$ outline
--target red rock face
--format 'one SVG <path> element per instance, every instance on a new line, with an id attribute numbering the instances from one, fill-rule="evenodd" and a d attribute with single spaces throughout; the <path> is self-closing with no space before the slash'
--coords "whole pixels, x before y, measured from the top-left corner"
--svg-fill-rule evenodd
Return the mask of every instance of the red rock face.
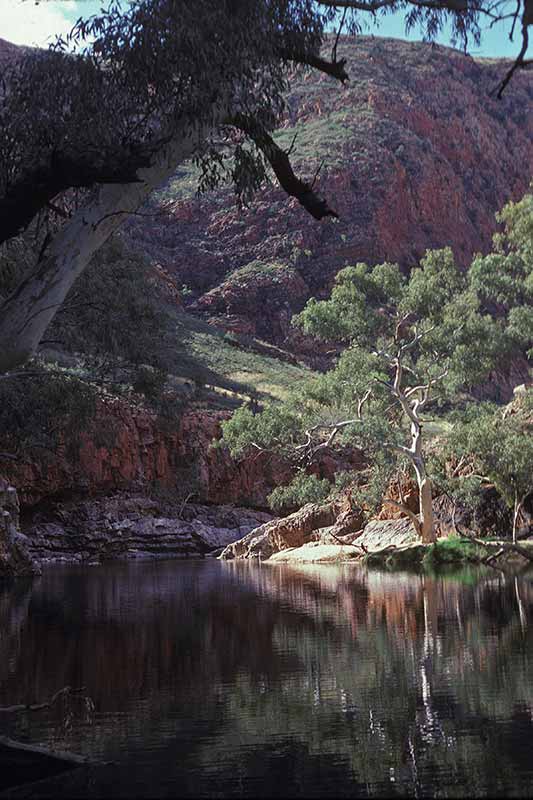
<path id="1" fill-rule="evenodd" d="M 283 479 L 288 473 L 277 463 L 271 462 L 266 469 L 260 460 L 240 464 L 232 461 L 226 450 L 211 448 L 211 442 L 221 436 L 220 422 L 228 414 L 217 412 L 186 412 L 172 430 L 162 430 L 150 413 L 118 403 L 112 408 L 100 408 L 93 428 L 81 435 L 77 449 L 61 452 L 44 460 L 0 463 L 0 472 L 17 487 L 21 502 L 25 507 L 32 506 L 47 498 L 61 496 L 89 495 L 129 488 L 156 488 L 175 490 L 177 498 L 191 494 L 197 499 L 215 503 L 241 502 L 251 505 L 265 505 L 265 498 L 277 479 Z M 113 428 L 106 437 L 110 440 L 102 445 L 99 430 L 103 426 Z"/>
<path id="2" fill-rule="evenodd" d="M 93 426 L 81 436 L 77 448 L 62 449 L 55 455 L 24 462 L 0 461 L 0 474 L 17 487 L 21 504 L 26 509 L 48 499 L 84 497 L 126 489 L 142 491 L 170 490 L 178 502 L 188 496 L 196 502 L 243 505 L 263 509 L 267 504 L 267 496 L 276 486 L 289 481 L 292 475 L 291 467 L 281 459 L 265 454 L 234 460 L 225 448 L 211 446 L 221 435 L 221 421 L 229 416 L 228 412 L 194 410 L 184 413 L 174 429 L 162 430 L 151 413 L 117 402 L 100 408 Z M 318 476 L 332 478 L 336 470 L 360 466 L 363 461 L 357 451 L 335 460 L 327 456 L 315 467 Z M 105 427 L 110 430 L 103 444 L 102 431 Z"/>
<path id="3" fill-rule="evenodd" d="M 136 219 L 130 233 L 195 293 L 193 310 L 220 327 L 265 338 L 296 353 L 305 352 L 309 345 L 292 331 L 288 318 L 311 296 L 325 293 L 338 269 L 358 261 L 398 261 L 406 270 L 418 262 L 426 249 L 451 245 L 459 262 L 465 266 L 476 251 L 488 251 L 496 225 L 494 215 L 508 200 L 519 198 L 528 188 L 533 160 L 533 76 L 525 71 L 516 75 L 501 101 L 489 96 L 505 69 L 505 64 L 472 58 L 446 48 L 387 39 L 361 37 L 342 41 L 339 54 L 346 58 L 351 81 L 343 88 L 326 76 L 308 71 L 293 81 L 280 142 L 288 147 L 298 132 L 291 157 L 299 175 L 311 178 L 324 158 L 317 185 L 340 215 L 340 220 L 317 223 L 293 200 L 288 200 L 281 190 L 271 186 L 260 193 L 248 210 L 238 211 L 230 189 L 165 204 L 165 216 L 154 223 Z M 273 273 L 250 272 L 244 286 L 239 276 L 242 267 L 253 262 L 286 264 L 292 273 L 280 286 Z"/>

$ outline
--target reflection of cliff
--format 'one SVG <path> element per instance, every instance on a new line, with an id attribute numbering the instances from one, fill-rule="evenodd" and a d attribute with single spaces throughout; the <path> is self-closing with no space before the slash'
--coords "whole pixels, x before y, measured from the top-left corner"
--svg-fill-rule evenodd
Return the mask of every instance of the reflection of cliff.
<path id="1" fill-rule="evenodd" d="M 533 609 L 533 584 L 526 579 L 508 582 L 490 577 L 472 585 L 424 576 L 365 572 L 352 566 L 292 568 L 206 561 L 183 565 L 173 562 L 112 564 L 96 570 L 55 569 L 46 571 L 29 595 L 0 597 L 0 613 L 10 634 L 3 641 L 0 704 L 50 696 L 62 685 L 85 686 L 97 709 L 91 720 L 75 713 L 66 729 L 59 710 L 27 721 L 30 738 L 120 760 L 120 781 L 138 780 L 141 768 L 158 785 L 151 759 L 156 758 L 161 776 L 194 769 L 197 792 L 214 781 L 231 795 L 239 774 L 246 788 L 261 777 L 271 789 L 276 763 L 297 759 L 290 771 L 305 787 L 329 774 L 346 790 L 368 785 L 385 793 L 393 778 L 410 793 L 432 794 L 433 781 L 450 781 L 465 792 L 486 789 L 502 768 L 505 774 L 526 769 L 522 742 L 533 742 L 530 712 L 533 696 L 529 678 L 533 661 L 533 640 L 528 623 Z M 504 753 L 504 763 L 494 760 L 495 749 Z"/>

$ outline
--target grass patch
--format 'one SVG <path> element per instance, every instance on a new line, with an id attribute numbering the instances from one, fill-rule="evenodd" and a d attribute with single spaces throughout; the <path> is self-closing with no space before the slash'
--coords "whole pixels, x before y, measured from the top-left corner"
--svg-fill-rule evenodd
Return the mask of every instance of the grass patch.
<path id="1" fill-rule="evenodd" d="M 201 175 L 200 168 L 191 161 L 187 161 L 178 167 L 175 173 L 167 182 L 164 186 L 154 192 L 153 197 L 156 202 L 178 201 L 187 200 L 197 196 L 198 186 Z"/>
<path id="2" fill-rule="evenodd" d="M 468 539 L 459 537 L 449 537 L 440 540 L 428 547 L 422 561 L 422 565 L 428 565 L 445 564 L 467 562 L 479 562 L 482 552 L 480 547 Z"/>
<path id="3" fill-rule="evenodd" d="M 288 151 L 296 134 L 296 139 L 292 156 L 293 163 L 297 164 L 321 157 L 328 157 L 328 167 L 342 164 L 344 160 L 343 147 L 353 144 L 354 130 L 365 118 L 374 119 L 374 114 L 369 108 L 357 109 L 357 116 L 352 109 L 332 112 L 315 119 L 311 118 L 276 132 L 274 138 L 278 145 Z"/>
<path id="4" fill-rule="evenodd" d="M 175 336 L 168 372 L 182 380 L 187 380 L 210 387 L 220 395 L 233 394 L 238 403 L 253 394 L 260 400 L 278 399 L 283 400 L 298 383 L 309 379 L 314 373 L 306 366 L 292 364 L 230 344 L 224 334 L 208 324 L 184 312 L 174 312 Z"/>
<path id="5" fill-rule="evenodd" d="M 386 550 L 370 553 L 364 557 L 363 562 L 369 566 L 382 567 L 401 570 L 412 569 L 428 571 L 449 567 L 453 565 L 471 563 L 477 564 L 485 554 L 484 550 L 469 539 L 458 537 L 447 537 L 439 540 L 435 543 L 430 545 L 418 543 L 392 550 Z"/>
<path id="6" fill-rule="evenodd" d="M 281 283 L 284 277 L 297 275 L 296 271 L 287 264 L 279 263 L 269 263 L 258 260 L 255 260 L 245 265 L 234 270 L 225 278 L 224 284 L 235 284 L 241 286 L 247 286 L 251 279 L 263 278 L 270 283 Z"/>

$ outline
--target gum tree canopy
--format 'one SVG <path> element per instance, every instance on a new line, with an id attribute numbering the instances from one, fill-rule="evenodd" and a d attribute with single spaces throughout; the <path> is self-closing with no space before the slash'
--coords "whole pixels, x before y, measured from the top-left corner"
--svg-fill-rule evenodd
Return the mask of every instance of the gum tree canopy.
<path id="1" fill-rule="evenodd" d="M 94 254 L 121 222 L 144 203 L 152 190 L 171 176 L 180 162 L 194 156 L 202 166 L 201 188 L 210 188 L 229 175 L 241 196 L 259 188 L 270 169 L 289 196 L 293 196 L 318 220 L 337 214 L 314 190 L 314 183 L 294 175 L 288 153 L 278 147 L 270 135 L 282 115 L 288 69 L 298 65 L 320 70 L 342 82 L 348 79 L 343 60 L 337 60 L 335 45 L 330 58 L 323 57 L 321 48 L 327 31 L 339 26 L 356 33 L 362 20 L 393 11 L 403 11 L 407 26 L 418 25 L 429 40 L 448 22 L 456 38 L 466 46 L 469 37 L 478 40 L 481 20 L 496 22 L 511 14 L 524 40 L 515 68 L 526 66 L 527 32 L 532 19 L 531 0 L 519 0 L 510 7 L 507 0 L 340 0 L 136 0 L 123 6 L 114 0 L 106 12 L 76 24 L 66 41 L 58 41 L 49 51 L 27 50 L 4 73 L 0 91 L 0 246 L 4 246 L 29 228 L 51 231 L 37 240 L 33 262 L 11 296 L 3 299 L 0 308 L 0 373 L 24 363 L 35 351 L 47 327 L 73 283 Z"/>

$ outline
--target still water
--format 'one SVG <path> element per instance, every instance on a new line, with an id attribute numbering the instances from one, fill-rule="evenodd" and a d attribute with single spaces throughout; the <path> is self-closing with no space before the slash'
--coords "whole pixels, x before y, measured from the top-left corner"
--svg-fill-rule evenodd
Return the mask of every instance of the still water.
<path id="1" fill-rule="evenodd" d="M 31 585 L 0 589 L 0 705 L 47 699 L 63 686 L 84 687 L 83 695 L 68 698 L 51 709 L 0 720 L 1 734 L 115 763 L 80 769 L 11 793 L 18 797 L 246 797 L 521 796 L 533 794 L 533 576 L 515 578 L 467 571 L 437 576 L 371 572 L 351 565 L 295 567 L 208 561 L 118 562 L 95 568 L 53 567 Z"/>

